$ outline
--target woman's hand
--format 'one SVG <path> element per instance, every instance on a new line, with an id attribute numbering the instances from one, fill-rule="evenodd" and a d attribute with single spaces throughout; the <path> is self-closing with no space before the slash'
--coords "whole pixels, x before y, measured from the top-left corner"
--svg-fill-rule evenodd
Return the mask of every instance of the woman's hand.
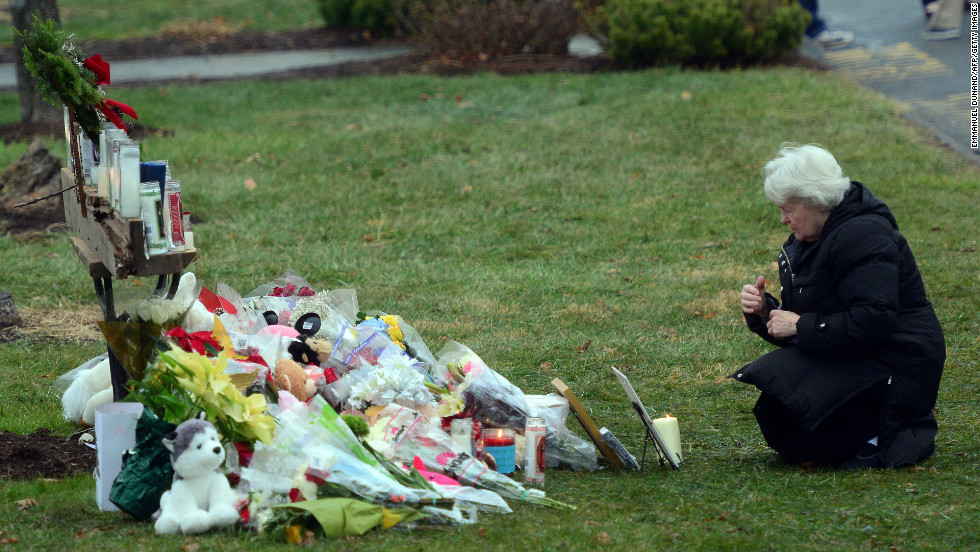
<path id="1" fill-rule="evenodd" d="M 756 284 L 743 286 L 740 297 L 742 309 L 744 313 L 757 315 L 763 318 L 768 318 L 770 314 L 765 298 L 765 280 L 763 276 L 759 276 Z"/>
<path id="2" fill-rule="evenodd" d="M 778 339 L 787 339 L 796 335 L 797 331 L 796 325 L 801 316 L 793 312 L 780 310 L 771 311 L 767 325 L 769 334 Z"/>

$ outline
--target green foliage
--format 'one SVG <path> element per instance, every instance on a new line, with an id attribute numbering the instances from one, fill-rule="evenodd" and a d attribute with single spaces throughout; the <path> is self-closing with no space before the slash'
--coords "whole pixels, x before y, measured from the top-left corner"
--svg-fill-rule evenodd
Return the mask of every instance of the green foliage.
<path id="1" fill-rule="evenodd" d="M 67 106 L 72 109 L 78 122 L 92 140 L 96 140 L 99 132 L 99 117 L 94 107 L 104 99 L 94 84 L 94 75 L 82 66 L 83 56 L 77 48 L 68 41 L 69 37 L 54 20 L 44 20 L 35 11 L 32 30 L 23 32 L 16 31 L 24 41 L 23 55 L 26 69 L 32 74 L 40 97 L 58 107 Z"/>
<path id="2" fill-rule="evenodd" d="M 608 37 L 610 58 L 623 65 L 633 67 L 655 64 L 678 64 L 702 66 L 729 66 L 775 60 L 798 46 L 810 16 L 793 0 L 610 0 L 606 5 L 593 11 L 590 20 L 594 29 Z"/>
<path id="3" fill-rule="evenodd" d="M 347 414 L 342 414 L 341 418 L 351 430 L 354 435 L 358 437 L 362 437 L 368 435 L 370 432 L 370 427 L 365 419 L 359 415 Z"/>
<path id="4" fill-rule="evenodd" d="M 365 30 L 379 36 L 389 35 L 393 33 L 396 26 L 391 0 L 316 0 L 319 11 L 327 27 Z"/>
<path id="5" fill-rule="evenodd" d="M 405 34 L 412 36 L 431 52 L 452 58 L 494 58 L 523 54 L 561 54 L 566 52 L 569 39 L 580 27 L 581 19 L 569 0 L 403 0 L 397 8 L 397 18 Z"/>

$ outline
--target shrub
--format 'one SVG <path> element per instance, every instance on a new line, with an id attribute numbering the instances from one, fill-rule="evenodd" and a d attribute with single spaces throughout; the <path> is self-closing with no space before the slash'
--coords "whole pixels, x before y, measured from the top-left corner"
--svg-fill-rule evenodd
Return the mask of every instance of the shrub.
<path id="1" fill-rule="evenodd" d="M 336 28 L 365 30 L 375 35 L 382 36 L 391 34 L 397 28 L 397 23 L 393 15 L 392 4 L 389 0 L 316 0 L 321 15 L 327 27 Z"/>
<path id="2" fill-rule="evenodd" d="M 727 66 L 752 63 L 776 59 L 799 46 L 809 15 L 793 0 L 609 0 L 606 5 L 594 11 L 590 23 L 593 29 L 607 36 L 611 60 L 630 67 L 676 63 L 701 66 Z"/>
<path id="3" fill-rule="evenodd" d="M 427 50 L 455 59 L 471 57 L 476 58 L 494 58 L 518 54 L 561 54 L 566 52 L 569 39 L 580 27 L 580 19 L 570 0 L 403 0 L 398 9 L 398 18 L 402 31 L 420 41 Z"/>

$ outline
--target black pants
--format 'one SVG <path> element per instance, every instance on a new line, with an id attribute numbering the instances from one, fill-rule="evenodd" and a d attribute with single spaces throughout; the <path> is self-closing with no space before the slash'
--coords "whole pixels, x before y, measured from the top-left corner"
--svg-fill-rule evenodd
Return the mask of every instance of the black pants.
<path id="1" fill-rule="evenodd" d="M 763 392 L 753 410 L 766 442 L 788 462 L 795 464 L 809 462 L 821 465 L 830 465 L 846 461 L 855 456 L 868 440 L 879 434 L 879 419 L 887 386 L 883 382 L 858 393 L 831 413 L 813 430 L 805 429 L 794 413 L 780 402 Z"/>

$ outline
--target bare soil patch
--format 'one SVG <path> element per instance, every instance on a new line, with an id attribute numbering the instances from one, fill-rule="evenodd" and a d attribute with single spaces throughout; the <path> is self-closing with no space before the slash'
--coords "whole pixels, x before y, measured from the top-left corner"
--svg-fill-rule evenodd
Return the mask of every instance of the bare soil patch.
<path id="1" fill-rule="evenodd" d="M 29 435 L 21 435 L 5 431 L 0 432 L 0 478 L 14 480 L 29 480 L 37 478 L 52 479 L 66 478 L 77 472 L 92 472 L 96 466 L 97 459 L 95 450 L 79 442 L 79 434 L 67 437 L 54 435 L 47 428 L 42 428 Z"/>

